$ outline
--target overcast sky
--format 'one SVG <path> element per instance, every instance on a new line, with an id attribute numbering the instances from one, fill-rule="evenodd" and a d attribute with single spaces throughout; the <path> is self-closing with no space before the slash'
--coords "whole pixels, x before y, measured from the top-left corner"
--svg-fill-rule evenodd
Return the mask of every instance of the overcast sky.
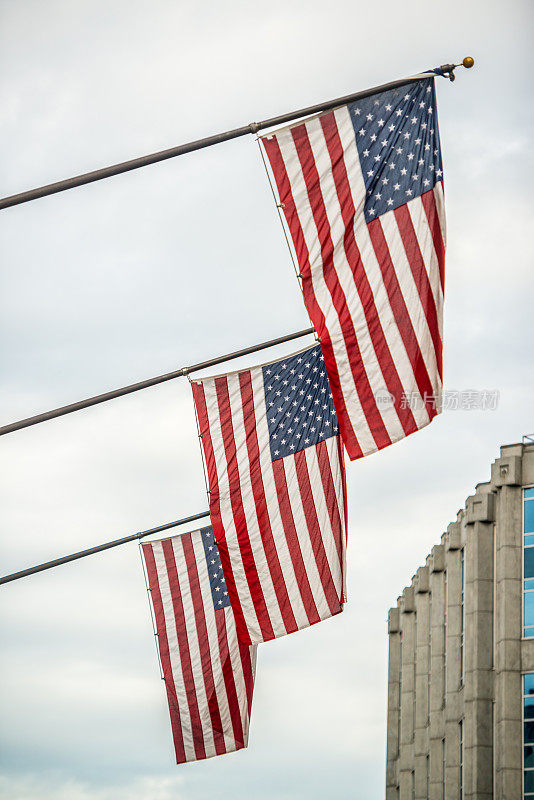
<path id="1" fill-rule="evenodd" d="M 474 2 L 334 2 L 206 3 L 135 0 L 1 0 L 0 45 L 2 196 L 394 79 L 471 54 L 476 68 L 437 82 L 448 214 L 445 321 L 445 389 L 499 390 L 499 407 L 493 411 L 448 411 L 420 433 L 348 467 L 350 539 L 348 557 L 349 602 L 343 615 L 260 648 L 249 749 L 205 762 L 175 767 L 165 694 L 159 675 L 138 548 L 133 544 L 2 587 L 0 696 L 1 797 L 11 800 L 205 800 L 212 797 L 260 800 L 375 799 L 384 796 L 387 646 L 386 613 L 478 481 L 486 480 L 500 447 L 534 431 L 532 236 L 532 96 L 532 4 L 518 0 Z M 2 383 L 1 424 L 301 328 L 308 324 L 256 143 L 252 136 L 0 213 Z M 2 574 L 206 509 L 207 505 L 189 385 L 181 379 L 1 439 Z M 303 341 L 271 351 L 273 358 L 299 348 Z M 265 361 L 263 353 L 241 364 Z"/>

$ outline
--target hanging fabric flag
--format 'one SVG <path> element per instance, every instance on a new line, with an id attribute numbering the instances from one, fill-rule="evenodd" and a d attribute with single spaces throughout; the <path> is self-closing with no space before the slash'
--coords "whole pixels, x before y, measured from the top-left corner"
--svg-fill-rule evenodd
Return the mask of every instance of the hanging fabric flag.
<path id="1" fill-rule="evenodd" d="M 278 362 L 191 383 L 208 474 L 211 518 L 235 615 L 239 639 L 248 644 L 266 641 L 306 627 L 343 611 L 346 533 L 346 494 L 344 465 L 337 420 L 320 346 L 314 346 Z"/>
<path id="2" fill-rule="evenodd" d="M 277 186 L 280 200 L 297 255 L 305 304 L 321 341 L 343 441 L 352 460 L 382 448 L 427 425 L 441 409 L 442 365 L 442 317 L 444 278 L 445 222 L 442 166 L 433 78 L 421 75 L 421 80 L 379 93 L 261 137 Z"/>
<path id="3" fill-rule="evenodd" d="M 207 528 L 163 540 L 150 542 L 142 546 L 156 623 L 160 656 L 167 693 L 177 763 L 199 760 L 241 749 L 247 746 L 257 649 L 241 644 L 237 638 L 234 617 L 212 528 Z"/>

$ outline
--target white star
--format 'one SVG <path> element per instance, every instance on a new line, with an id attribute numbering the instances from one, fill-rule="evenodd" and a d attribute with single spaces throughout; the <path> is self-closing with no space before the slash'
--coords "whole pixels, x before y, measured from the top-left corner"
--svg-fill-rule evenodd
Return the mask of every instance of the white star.
<path id="1" fill-rule="evenodd" d="M 373 134 L 370 138 L 372 142 L 375 142 L 377 138 L 375 134 Z"/>
<path id="2" fill-rule="evenodd" d="M 371 170 L 367 172 L 368 177 L 373 177 L 374 173 L 374 172 L 375 171 Z"/>
<path id="3" fill-rule="evenodd" d="M 416 117 L 412 117 L 411 120 L 412 124 L 416 124 L 417 123 L 417 119 Z"/>
<path id="4" fill-rule="evenodd" d="M 279 450 L 275 450 L 275 455 L 278 455 L 279 454 Z"/>
<path id="5" fill-rule="evenodd" d="M 382 194 L 378 193 L 376 194 L 375 195 L 375 199 L 379 200 L 381 199 L 381 195 Z"/>
<path id="6" fill-rule="evenodd" d="M 425 180 L 423 182 L 425 186 L 428 186 L 430 183 L 431 182 L 427 179 L 423 179 Z"/>
<path id="7" fill-rule="evenodd" d="M 366 132 L 366 130 L 364 129 L 360 129 L 358 132 L 360 136 L 364 136 Z"/>
<path id="8" fill-rule="evenodd" d="M 402 154 L 403 150 L 403 148 L 399 148 L 401 147 L 397 148 L 396 147 L 396 151 L 399 155 Z"/>
<path id="9" fill-rule="evenodd" d="M 388 125 L 388 130 L 390 131 L 394 131 L 395 129 L 395 127 L 392 123 L 389 127 Z"/>
<path id="10" fill-rule="evenodd" d="M 271 374 L 271 370 L 269 368 L 267 371 L 266 369 L 266 374 L 269 375 Z"/>
<path id="11" fill-rule="evenodd" d="M 404 168 L 400 170 L 401 174 L 402 175 L 406 175 L 407 173 L 407 172 L 406 168 Z"/>
<path id="12" fill-rule="evenodd" d="M 377 124 L 381 127 L 384 125 L 385 121 L 382 119 L 380 119 Z"/>
<path id="13" fill-rule="evenodd" d="M 374 117 L 372 114 L 367 114 L 366 117 L 367 120 L 372 121 Z"/>
<path id="14" fill-rule="evenodd" d="M 374 215 L 376 213 L 374 209 L 370 209 L 368 213 L 371 215 Z"/>
<path id="15" fill-rule="evenodd" d="M 396 111 L 396 115 L 398 116 L 402 116 L 402 111 L 403 110 L 399 109 Z"/>
<path id="16" fill-rule="evenodd" d="M 410 196 L 412 195 L 412 191 L 413 190 L 409 189 L 407 190 L 406 191 L 406 195 Z"/>
<path id="17" fill-rule="evenodd" d="M 408 159 L 409 161 L 413 160 L 414 156 L 413 152 L 408 155 Z"/>
<path id="18" fill-rule="evenodd" d="M 426 130 L 427 126 L 427 123 L 422 123 L 421 126 L 422 129 L 425 130 Z"/>
<path id="19" fill-rule="evenodd" d="M 415 144 L 418 145 L 422 144 L 421 143 L 421 139 L 419 138 L 415 140 Z"/>
<path id="20" fill-rule="evenodd" d="M 425 103 L 426 102 L 422 101 L 419 104 L 420 109 L 425 107 Z"/>
<path id="21" fill-rule="evenodd" d="M 369 149 L 368 151 L 367 149 L 363 151 L 363 153 L 364 157 L 368 157 L 369 155 Z"/>
<path id="22" fill-rule="evenodd" d="M 409 139 L 410 135 L 407 131 L 406 133 L 403 134 L 403 138 L 405 139 Z"/>
<path id="23" fill-rule="evenodd" d="M 442 175 L 442 171 L 440 170 L 436 170 L 436 174 L 439 178 Z"/>
<path id="24" fill-rule="evenodd" d="M 378 162 L 380 161 L 380 156 L 378 155 L 377 154 L 374 158 L 375 161 Z"/>
<path id="25" fill-rule="evenodd" d="M 308 438 L 305 439 L 305 444 L 308 444 L 310 441 L 310 439 Z"/>
<path id="26" fill-rule="evenodd" d="M 410 99 L 410 95 L 408 94 L 407 93 L 404 97 L 404 100 L 408 100 Z"/>
<path id="27" fill-rule="evenodd" d="M 389 206 L 393 205 L 393 200 L 391 198 L 387 201 L 387 205 Z"/>
<path id="28" fill-rule="evenodd" d="M 359 108 L 355 108 L 357 109 L 354 109 L 354 115 L 360 115 L 360 113 L 361 113 Z"/>
<path id="29" fill-rule="evenodd" d="M 388 142 L 388 141 L 386 138 L 384 141 L 383 139 L 381 143 L 383 147 L 387 146 Z"/>
<path id="30" fill-rule="evenodd" d="M 389 181 L 388 182 L 388 177 L 387 179 L 386 177 L 382 179 L 382 183 L 383 185 L 387 185 Z"/>
<path id="31" fill-rule="evenodd" d="M 418 181 L 419 177 L 417 174 L 413 174 L 415 175 L 412 175 L 412 180 L 416 181 L 417 179 Z"/>
<path id="32" fill-rule="evenodd" d="M 396 183 L 395 185 L 394 183 L 394 190 L 399 190 L 400 188 L 400 184 Z"/>
<path id="33" fill-rule="evenodd" d="M 386 110 L 389 111 L 393 108 L 392 107 L 391 104 L 387 104 L 385 107 Z"/>

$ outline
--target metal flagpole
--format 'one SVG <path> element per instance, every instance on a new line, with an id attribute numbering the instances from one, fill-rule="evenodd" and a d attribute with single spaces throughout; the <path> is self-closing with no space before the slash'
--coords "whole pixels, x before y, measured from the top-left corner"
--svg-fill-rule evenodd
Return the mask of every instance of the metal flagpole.
<path id="1" fill-rule="evenodd" d="M 255 345 L 202 362 L 120 388 L 67 405 L 0 427 L 0 436 L 61 416 L 128 394 L 180 377 L 184 377 L 193 372 L 206 368 L 289 341 L 305 336 L 314 332 L 314 327 L 306 329 Z"/>
<path id="2" fill-rule="evenodd" d="M 205 511 L 185 518 L 161 525 L 145 531 L 132 534 L 128 536 L 109 542 L 59 558 L 46 562 L 42 564 L 19 571 L 0 578 L 0 584 L 4 584 L 61 565 L 132 541 L 139 540 L 147 536 L 209 516 L 210 511 Z"/>
<path id="3" fill-rule="evenodd" d="M 318 113 L 362 99 L 378 92 L 389 90 L 420 79 L 420 76 L 411 76 L 348 95 L 271 118 L 197 140 L 161 151 L 82 174 L 0 199 L 0 210 L 120 174 L 168 159 L 202 149 L 249 134 L 255 134 L 260 130 Z M 460 64 L 446 64 L 439 67 L 438 73 L 454 80 L 454 68 L 460 66 L 471 68 L 475 61 L 470 57 L 466 57 Z"/>

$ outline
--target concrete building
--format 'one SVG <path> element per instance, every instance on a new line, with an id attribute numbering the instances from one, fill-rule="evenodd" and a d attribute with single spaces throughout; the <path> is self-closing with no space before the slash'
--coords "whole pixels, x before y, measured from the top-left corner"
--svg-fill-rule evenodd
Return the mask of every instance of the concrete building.
<path id="1" fill-rule="evenodd" d="M 534 797 L 534 437 L 525 437 L 523 443 L 501 447 L 501 456 L 491 465 L 491 480 L 480 484 L 453 521 L 389 612 L 389 659 L 386 800 L 519 800 Z"/>

